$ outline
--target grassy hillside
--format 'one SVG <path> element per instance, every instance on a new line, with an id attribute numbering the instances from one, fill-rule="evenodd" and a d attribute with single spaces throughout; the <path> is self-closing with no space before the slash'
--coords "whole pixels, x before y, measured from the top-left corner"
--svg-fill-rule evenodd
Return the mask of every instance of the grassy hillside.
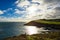
<path id="1" fill-rule="evenodd" d="M 60 25 L 60 19 L 56 19 L 52 20 L 54 19 L 50 20 L 46 20 L 42 19 L 44 20 L 35 20 L 35 22 L 47 24 L 55 24 Z"/>
<path id="2" fill-rule="evenodd" d="M 25 24 L 25 25 L 30 26 L 35 26 L 39 28 L 41 27 L 45 27 L 46 29 L 50 29 L 50 28 L 58 30 L 60 30 L 60 19 L 49 20 L 41 19 L 39 20 L 30 21 L 30 22 Z"/>

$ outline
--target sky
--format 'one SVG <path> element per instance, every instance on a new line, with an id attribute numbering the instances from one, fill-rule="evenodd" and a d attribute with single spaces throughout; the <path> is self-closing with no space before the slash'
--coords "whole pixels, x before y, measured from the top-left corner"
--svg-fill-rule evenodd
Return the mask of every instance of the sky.
<path id="1" fill-rule="evenodd" d="M 44 19 L 60 19 L 60 7 L 59 3 L 60 5 L 60 0 L 0 0 L 0 22 L 8 22 L 13 21 L 11 22 L 16 21 L 20 22 L 20 21 L 24 22 L 33 20 Z"/>

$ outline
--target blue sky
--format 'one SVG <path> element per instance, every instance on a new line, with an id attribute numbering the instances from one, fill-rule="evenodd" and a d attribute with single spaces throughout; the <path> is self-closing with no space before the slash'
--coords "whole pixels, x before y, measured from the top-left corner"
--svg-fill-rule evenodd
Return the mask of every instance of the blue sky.
<path id="1" fill-rule="evenodd" d="M 0 15 L 1 16 L 7 17 L 11 17 L 18 14 L 15 14 L 14 15 L 14 10 L 15 6 L 14 3 L 18 0 L 0 0 L 0 10 L 5 11 L 3 10 L 7 11 Z M 8 16 L 8 14 L 9 14 L 9 15 Z M 20 15 L 18 15 L 18 16 L 19 16 Z"/>
<path id="2" fill-rule="evenodd" d="M 9 8 L 13 7 L 14 2 L 18 1 L 16 0 L 0 0 L 0 10 L 5 10 Z"/>
<path id="3" fill-rule="evenodd" d="M 6 21 L 4 20 L 9 21 L 13 21 L 11 20 L 16 21 L 23 21 L 27 20 L 27 21 L 31 20 L 42 19 L 59 19 L 60 17 L 60 9 L 59 11 L 60 8 L 59 3 L 60 5 L 60 1 L 58 0 L 50 0 L 52 1 L 48 0 L 0 0 L 0 21 Z"/>
<path id="4" fill-rule="evenodd" d="M 18 8 L 20 10 L 24 10 L 21 8 L 16 7 L 16 6 L 15 2 L 18 0 L 0 0 L 0 10 L 3 11 L 3 14 L 0 14 L 0 16 L 2 16 L 6 18 L 17 18 L 22 16 L 24 14 L 20 14 L 14 13 L 16 11 L 14 10 Z"/>

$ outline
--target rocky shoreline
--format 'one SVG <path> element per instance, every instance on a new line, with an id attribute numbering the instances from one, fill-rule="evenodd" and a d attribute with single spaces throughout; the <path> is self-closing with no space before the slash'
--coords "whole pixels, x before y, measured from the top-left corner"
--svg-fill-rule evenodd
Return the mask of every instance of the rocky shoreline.
<path id="1" fill-rule="evenodd" d="M 53 24 L 49 24 L 39 23 L 32 21 L 24 25 L 31 26 L 37 26 L 38 28 L 43 27 L 51 28 L 59 30 L 60 29 L 60 25 L 58 24 L 59 25 Z"/>
<path id="2" fill-rule="evenodd" d="M 38 34 L 28 35 L 24 34 L 17 36 L 10 37 L 3 39 L 6 40 L 60 40 L 60 31 L 58 32 L 48 32 L 48 34 Z"/>
<path id="3" fill-rule="evenodd" d="M 39 28 L 41 27 L 45 27 L 47 29 L 51 28 L 52 29 L 59 30 L 57 31 L 48 31 L 47 35 L 44 31 L 42 34 L 36 34 L 30 35 L 24 34 L 17 36 L 10 37 L 3 39 L 6 40 L 60 40 L 60 25 L 58 24 L 59 25 L 53 24 L 40 23 L 33 21 L 30 22 L 23 25 L 28 26 L 35 26 Z"/>

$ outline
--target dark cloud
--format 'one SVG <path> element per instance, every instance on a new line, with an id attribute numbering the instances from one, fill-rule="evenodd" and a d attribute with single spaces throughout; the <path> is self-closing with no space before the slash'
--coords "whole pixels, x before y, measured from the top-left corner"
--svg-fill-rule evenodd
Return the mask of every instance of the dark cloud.
<path id="1" fill-rule="evenodd" d="M 27 1 L 31 1 L 33 0 L 29 0 Z"/>
<path id="2" fill-rule="evenodd" d="M 60 7 L 57 7 L 53 10 L 55 10 L 55 12 L 53 16 L 56 18 L 60 19 Z"/>
<path id="3" fill-rule="evenodd" d="M 60 0 L 44 0 L 45 3 L 56 3 L 60 2 Z"/>
<path id="4" fill-rule="evenodd" d="M 60 7 L 56 7 L 55 10 L 60 11 Z"/>
<path id="5" fill-rule="evenodd" d="M 44 0 L 44 2 L 52 2 L 52 0 Z"/>

